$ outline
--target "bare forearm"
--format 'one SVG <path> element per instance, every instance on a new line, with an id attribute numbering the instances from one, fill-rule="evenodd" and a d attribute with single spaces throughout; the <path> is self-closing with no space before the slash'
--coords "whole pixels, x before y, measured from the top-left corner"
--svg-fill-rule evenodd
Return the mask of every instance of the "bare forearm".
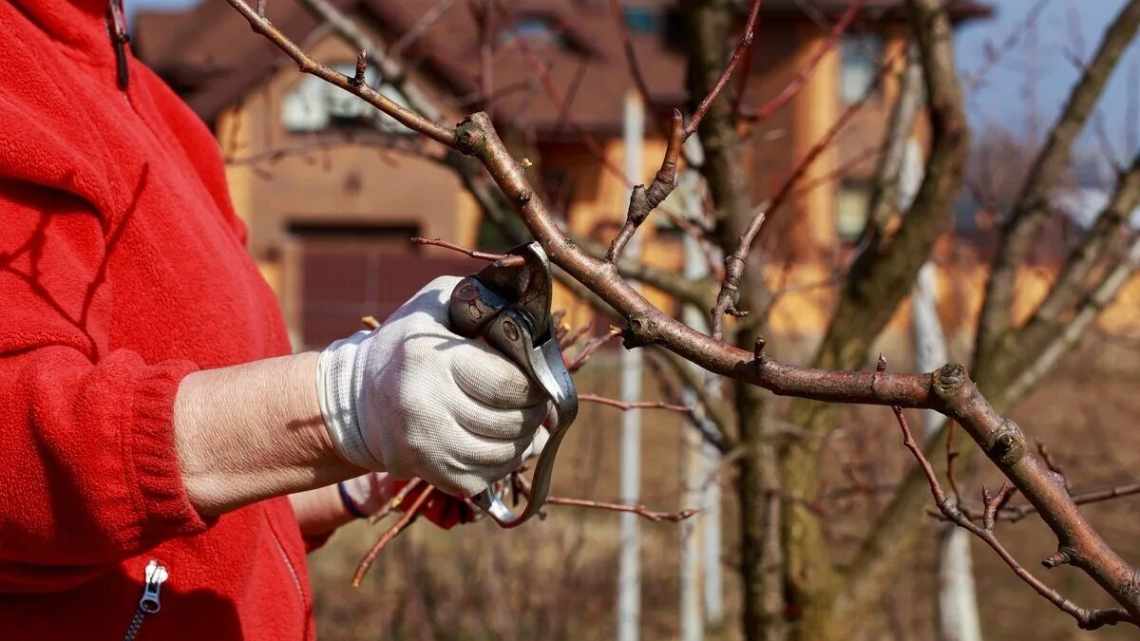
<path id="1" fill-rule="evenodd" d="M 176 397 L 174 422 L 175 444 L 190 500 L 203 515 L 217 515 L 262 499 L 318 488 L 364 472 L 342 460 L 332 446 L 318 404 L 315 380 L 317 353 L 305 353 L 190 374 L 183 381 Z"/>
<path id="2" fill-rule="evenodd" d="M 289 497 L 302 533 L 307 536 L 322 536 L 356 519 L 345 507 L 335 484 L 293 494 Z"/>

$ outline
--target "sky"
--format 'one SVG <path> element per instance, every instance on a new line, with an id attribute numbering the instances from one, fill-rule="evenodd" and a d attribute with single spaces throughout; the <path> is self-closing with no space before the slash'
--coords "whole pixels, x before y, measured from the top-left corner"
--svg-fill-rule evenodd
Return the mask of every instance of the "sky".
<path id="1" fill-rule="evenodd" d="M 993 19 L 977 21 L 959 29 L 956 45 L 958 64 L 967 82 L 968 110 L 974 128 L 999 127 L 1025 136 L 1041 135 L 1056 116 L 1079 73 L 1077 62 L 1091 57 L 1105 27 L 1124 4 L 1125 0 L 990 0 L 997 13 Z M 1117 155 L 1130 158 L 1137 150 L 1123 148 L 1127 142 L 1125 133 L 1131 128 L 1140 129 L 1140 122 L 1127 123 L 1140 117 L 1129 105 L 1140 101 L 1140 38 L 1131 45 L 1098 107 L 1108 138 L 1117 143 Z M 125 0 L 128 13 L 143 8 L 178 8 L 196 4 L 197 0 Z M 1091 127 L 1085 138 L 1085 146 L 1094 145 Z M 992 51 L 999 52 L 995 63 L 987 62 Z M 1041 8 L 1033 21 L 1028 18 L 1039 4 Z M 1005 46 L 1011 36 L 1017 39 L 1012 47 Z M 974 77 L 980 78 L 975 84 L 969 81 Z M 1130 101 L 1130 92 L 1138 96 Z"/>
<path id="2" fill-rule="evenodd" d="M 960 69 L 967 78 L 987 66 L 987 50 L 1001 50 L 1010 35 L 1019 35 L 1018 45 L 1003 53 L 984 75 L 981 83 L 968 93 L 968 108 L 974 127 L 998 126 L 1020 133 L 1047 130 L 1079 75 L 1077 60 L 1086 61 L 1092 56 L 1104 30 L 1123 6 L 1125 0 L 1046 0 L 1031 29 L 1026 30 L 1027 18 L 1042 0 L 999 0 L 992 3 L 997 12 L 994 19 L 974 23 L 960 29 L 956 43 L 956 53 Z M 1140 122 L 1128 122 L 1140 117 L 1129 105 L 1140 101 L 1140 41 L 1140 37 L 1130 46 L 1116 70 L 1098 106 L 1106 130 L 1118 144 L 1118 153 L 1130 156 L 1138 150 L 1123 150 L 1124 134 L 1129 128 L 1140 128 Z M 1037 119 L 1026 117 L 1033 113 L 1038 113 Z"/>

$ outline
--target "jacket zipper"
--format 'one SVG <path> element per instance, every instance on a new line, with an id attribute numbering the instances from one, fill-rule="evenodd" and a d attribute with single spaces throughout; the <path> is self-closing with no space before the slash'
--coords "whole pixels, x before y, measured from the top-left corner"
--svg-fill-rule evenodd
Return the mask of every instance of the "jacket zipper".
<path id="1" fill-rule="evenodd" d="M 304 591 L 301 585 L 300 577 L 289 556 L 283 543 L 278 535 L 277 530 L 270 516 L 267 512 L 265 516 L 270 523 L 270 533 L 275 543 L 281 558 L 290 575 L 300 606 L 299 611 L 302 612 L 302 628 L 307 639 L 307 619 L 305 613 L 306 606 Z"/>
<path id="2" fill-rule="evenodd" d="M 146 617 L 158 613 L 161 607 L 160 598 L 160 592 L 163 584 L 169 577 L 169 573 L 166 567 L 157 560 L 151 559 L 145 567 L 144 588 L 136 610 L 123 637 L 123 641 L 134 641 Z"/>

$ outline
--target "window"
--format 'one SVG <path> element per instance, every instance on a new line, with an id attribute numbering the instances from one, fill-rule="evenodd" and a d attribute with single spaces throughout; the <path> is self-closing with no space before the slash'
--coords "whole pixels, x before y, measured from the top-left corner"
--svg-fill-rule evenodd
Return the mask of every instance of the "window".
<path id="1" fill-rule="evenodd" d="M 841 61 L 840 95 L 845 104 L 859 101 L 871 88 L 882 57 L 883 47 L 881 39 L 875 34 L 851 34 L 843 36 L 840 49 Z"/>
<path id="2" fill-rule="evenodd" d="M 661 12 L 652 7 L 636 6 L 623 7 L 624 22 L 632 33 L 653 34 L 663 32 L 665 20 Z"/>
<path id="3" fill-rule="evenodd" d="M 857 241 L 867 223 L 869 202 L 869 188 L 864 182 L 845 181 L 838 190 L 836 201 L 836 232 L 841 241 L 852 242 Z"/>
<path id="4" fill-rule="evenodd" d="M 525 40 L 529 44 L 555 45 L 560 46 L 565 45 L 560 29 L 547 16 L 527 16 L 519 19 L 508 28 L 502 30 L 499 35 L 499 44 L 507 44 L 517 39 Z"/>
<path id="5" fill-rule="evenodd" d="M 316 77 L 305 76 L 292 91 L 284 96 L 281 107 L 281 116 L 284 127 L 291 132 L 312 132 L 338 128 L 372 128 L 390 134 L 410 134 L 411 130 L 389 116 L 382 113 L 361 99 Z M 378 70 L 370 65 L 365 72 L 365 83 L 386 97 L 403 106 L 408 106 L 406 99 L 391 85 L 383 84 Z M 355 64 L 331 64 L 335 70 L 350 76 L 355 74 Z"/>

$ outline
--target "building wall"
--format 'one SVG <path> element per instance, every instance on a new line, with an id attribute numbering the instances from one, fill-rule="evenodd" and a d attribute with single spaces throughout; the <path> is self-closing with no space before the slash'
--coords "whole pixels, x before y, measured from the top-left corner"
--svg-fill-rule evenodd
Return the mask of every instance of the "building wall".
<path id="1" fill-rule="evenodd" d="M 250 229 L 251 251 L 280 298 L 291 329 L 298 333 L 303 314 L 306 249 L 295 225 L 336 225 L 414 227 L 420 234 L 475 246 L 480 213 L 451 171 L 411 153 L 380 149 L 368 144 L 342 144 L 324 149 L 287 154 L 271 162 L 230 164 L 228 174 L 233 202 Z M 884 126 L 899 88 L 893 77 L 887 77 L 879 96 L 867 103 L 835 145 L 819 157 L 803 184 L 819 183 L 794 199 L 762 234 L 762 241 L 777 243 L 792 261 L 770 260 L 764 278 L 783 293 L 771 313 L 770 331 L 776 336 L 815 338 L 827 328 L 841 261 L 835 229 L 836 182 L 827 178 L 869 147 L 882 141 Z M 844 108 L 839 96 L 840 53 L 829 50 L 791 103 L 746 133 L 750 136 L 749 170 L 757 203 L 770 195 L 834 123 Z M 608 244 L 625 217 L 629 187 L 621 174 L 625 151 L 620 137 L 602 137 L 598 140 L 603 162 L 584 144 L 540 143 L 536 151 L 542 173 L 531 172 L 536 183 L 551 171 L 561 171 L 576 187 L 565 213 L 572 232 Z M 280 99 L 302 79 L 292 67 L 284 67 L 220 118 L 215 129 L 227 157 L 245 158 L 281 149 L 310 148 L 321 138 L 291 134 L 281 126 Z M 815 25 L 802 23 L 768 31 L 771 35 L 758 42 L 757 60 L 767 61 L 762 68 L 755 64 L 745 104 L 758 105 L 790 83 L 826 40 Z M 950 333 L 969 331 L 981 302 L 986 270 L 979 262 L 944 261 L 939 274 L 940 310 Z M 639 233 L 647 263 L 680 273 L 683 264 L 678 234 L 655 225 L 659 212 Z M 1102 328 L 1120 333 L 1131 328 L 1140 298 L 1140 284 L 1133 282 L 1100 320 Z M 1047 271 L 1026 268 L 1019 276 L 1018 314 L 1027 314 L 1042 297 L 1052 276 Z M 355 52 L 334 37 L 315 42 L 309 52 L 326 62 L 350 62 Z M 558 286 L 555 307 L 569 311 L 566 321 L 575 326 L 591 320 L 589 308 Z M 651 180 L 665 148 L 651 127 L 643 152 L 642 183 Z M 901 62 L 902 33 L 887 32 L 885 54 Z M 889 333 L 909 330 L 909 309 L 904 304 L 891 322 Z M 676 313 L 676 305 L 660 292 L 646 292 L 657 306 Z M 855 176 L 870 176 L 874 159 L 855 167 Z M 925 144 L 929 137 L 926 122 L 919 122 L 914 135 Z M 427 280 L 431 271 L 415 270 L 414 278 Z M 438 250 L 425 250 L 422 257 L 440 257 Z M 772 251 L 762 242 L 758 251 Z M 385 274 L 389 282 L 400 275 Z"/>
<path id="2" fill-rule="evenodd" d="M 470 246 L 475 242 L 480 210 L 452 171 L 414 153 L 384 149 L 377 144 L 345 142 L 342 134 L 291 133 L 281 123 L 281 99 L 303 80 L 294 67 L 286 65 L 219 118 L 215 129 L 225 156 L 231 159 L 261 158 L 260 162 L 228 162 L 227 175 L 235 208 L 250 230 L 250 250 L 280 299 L 291 331 L 298 336 L 302 313 L 302 268 L 304 235 L 296 230 L 344 227 L 405 230 L 428 237 L 437 237 Z M 317 59 L 330 63 L 352 62 L 356 54 L 346 43 L 330 35 L 313 44 L 308 51 Z M 403 250 L 438 258 L 437 250 L 414 248 L 409 241 Z M 266 159 L 266 155 L 283 151 L 278 158 Z"/>

